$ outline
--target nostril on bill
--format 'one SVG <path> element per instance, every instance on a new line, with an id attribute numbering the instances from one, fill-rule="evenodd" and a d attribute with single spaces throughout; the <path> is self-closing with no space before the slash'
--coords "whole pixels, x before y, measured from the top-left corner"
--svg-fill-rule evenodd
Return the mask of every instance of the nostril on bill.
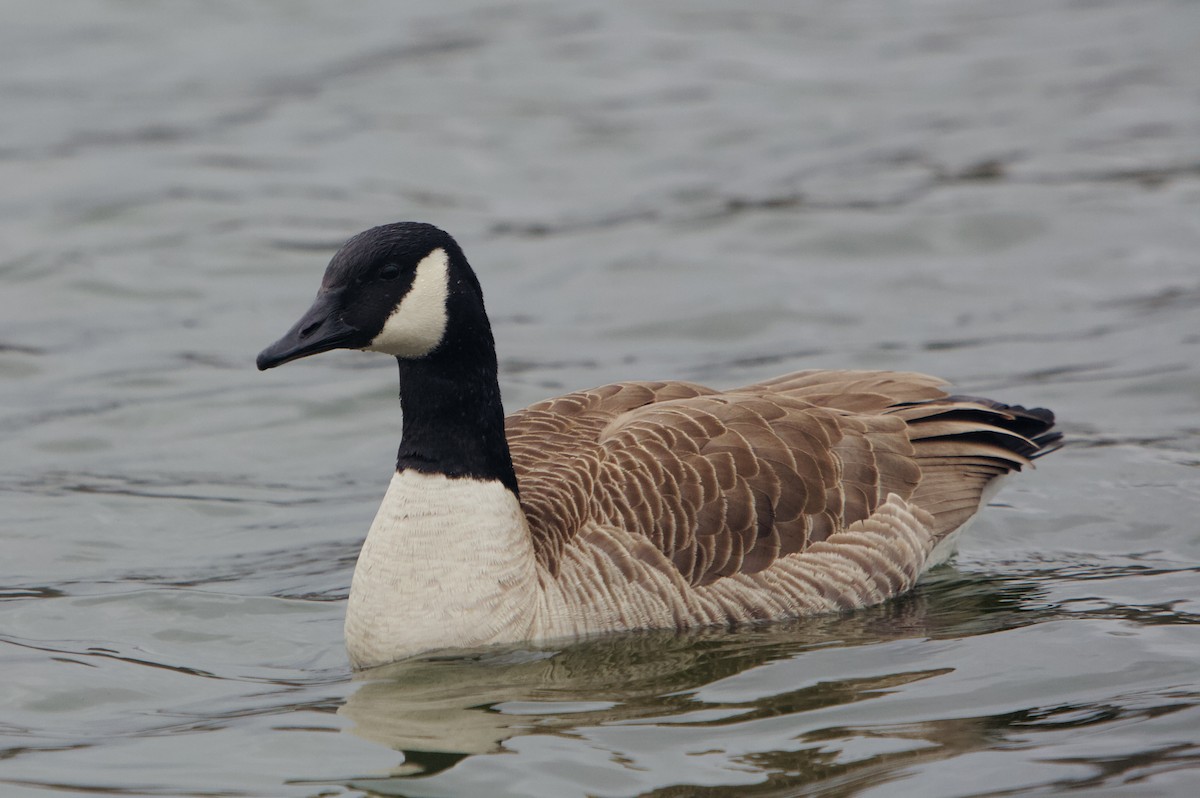
<path id="1" fill-rule="evenodd" d="M 300 333 L 300 338 L 306 338 L 312 335 L 324 323 L 321 321 L 317 321 L 302 329 Z"/>

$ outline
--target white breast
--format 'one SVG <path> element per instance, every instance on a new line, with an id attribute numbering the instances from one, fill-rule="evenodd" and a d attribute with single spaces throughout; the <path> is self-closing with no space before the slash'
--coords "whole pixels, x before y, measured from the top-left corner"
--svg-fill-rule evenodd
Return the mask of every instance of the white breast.
<path id="1" fill-rule="evenodd" d="M 362 549 L 353 576 L 345 627 L 346 644 L 354 667 L 362 668 L 385 663 L 425 650 L 446 647 L 468 647 L 527 639 L 536 623 L 538 596 L 537 567 L 526 522 L 516 497 L 500 483 L 406 470 L 395 474 Z"/>

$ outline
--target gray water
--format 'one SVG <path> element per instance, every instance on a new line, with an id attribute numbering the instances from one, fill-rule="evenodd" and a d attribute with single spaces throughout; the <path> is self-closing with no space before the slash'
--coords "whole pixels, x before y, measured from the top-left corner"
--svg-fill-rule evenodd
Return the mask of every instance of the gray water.
<path id="1" fill-rule="evenodd" d="M 0 785 L 0 795 L 243 796 L 805 796 L 1196 795 L 1200 771 L 1200 34 L 1200 5 L 1188 0 L 875 2 L 191 2 L 9 0 L 0 6 Z M 259 375 L 252 358 L 305 309 L 331 251 L 360 228 L 404 218 L 434 221 L 457 235 L 482 278 L 495 325 L 507 406 L 619 379 L 675 377 L 728 386 L 804 367 L 896 368 L 942 374 L 963 390 L 1056 409 L 1072 444 L 1008 486 L 964 540 L 956 563 L 933 572 L 913 595 L 850 615 L 742 631 L 614 636 L 564 648 L 531 647 L 410 662 L 352 678 L 340 628 L 354 557 L 389 476 L 400 426 L 393 363 L 343 351 Z"/>

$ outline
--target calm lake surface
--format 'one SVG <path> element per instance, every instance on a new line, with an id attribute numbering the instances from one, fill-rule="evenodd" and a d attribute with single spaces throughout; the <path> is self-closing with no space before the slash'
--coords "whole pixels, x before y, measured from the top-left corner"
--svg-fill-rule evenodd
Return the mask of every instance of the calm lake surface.
<path id="1" fill-rule="evenodd" d="M 9 0 L 0 15 L 0 796 L 322 796 L 1196 796 L 1200 773 L 1200 5 L 1186 0 L 954 2 L 521 2 L 179 2 Z M 1071 445 L 1010 484 L 962 542 L 961 555 L 901 600 L 844 616 L 731 632 L 619 635 L 561 648 L 518 648 L 409 662 L 352 677 L 340 631 L 353 561 L 391 472 L 400 426 L 394 363 L 345 351 L 259 375 L 252 359 L 306 308 L 330 254 L 351 233 L 400 218 L 433 221 L 456 234 L 482 279 L 495 326 L 507 406 L 620 379 L 678 377 L 726 387 L 805 367 L 897 368 L 941 374 L 962 390 L 1056 409 Z"/>

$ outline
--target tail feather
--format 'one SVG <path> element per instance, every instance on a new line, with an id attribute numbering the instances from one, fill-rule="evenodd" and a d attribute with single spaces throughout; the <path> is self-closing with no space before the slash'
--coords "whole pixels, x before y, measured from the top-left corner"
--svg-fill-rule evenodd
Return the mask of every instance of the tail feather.
<path id="1" fill-rule="evenodd" d="M 1032 459 L 1036 459 L 1063 448 L 1063 432 L 1055 430 L 1050 430 L 1046 432 L 1035 436 L 1030 439 L 1039 447 L 1037 451 L 1029 457 Z M 1053 417 L 1051 414 L 1051 423 L 1053 423 Z"/>
<path id="2" fill-rule="evenodd" d="M 977 397 L 957 395 L 939 399 L 898 404 L 888 412 L 900 416 L 909 423 L 909 437 L 923 477 L 911 500 L 934 515 L 937 535 L 945 537 L 973 517 L 988 494 L 989 482 L 1031 464 L 1033 460 L 1061 447 L 1062 434 L 1054 429 L 1054 414 L 1046 408 L 1026 408 Z"/>

